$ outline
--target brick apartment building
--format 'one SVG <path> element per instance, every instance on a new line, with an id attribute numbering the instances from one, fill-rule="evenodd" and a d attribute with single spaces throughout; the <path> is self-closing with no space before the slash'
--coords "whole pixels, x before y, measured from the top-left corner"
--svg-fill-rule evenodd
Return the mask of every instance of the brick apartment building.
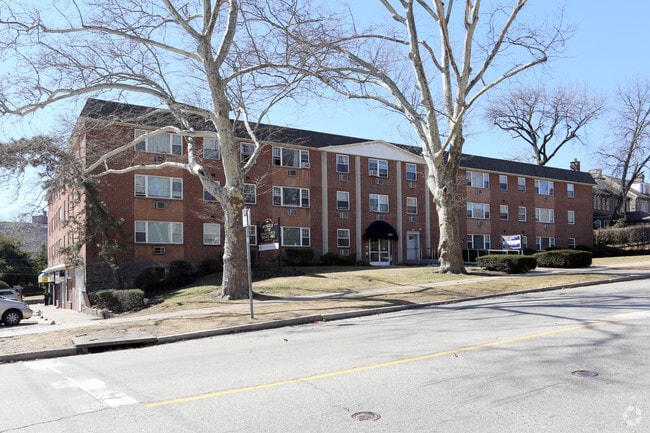
<path id="1" fill-rule="evenodd" d="M 250 239 L 256 264 L 277 263 L 278 255 L 290 248 L 313 250 L 315 263 L 324 254 L 330 252 L 375 265 L 421 264 L 434 261 L 438 235 L 438 222 L 431 195 L 426 186 L 423 160 L 419 148 L 351 137 L 265 125 L 258 134 L 267 145 L 246 179 L 248 191 L 246 202 L 251 211 Z M 555 246 L 572 248 L 578 245 L 592 245 L 592 177 L 587 173 L 468 155 L 464 155 L 459 174 L 459 192 L 463 202 L 460 218 L 462 246 L 468 256 L 479 250 L 500 249 L 502 235 L 522 235 L 524 247 L 540 250 Z M 144 170 L 101 178 L 100 195 L 113 216 L 123 219 L 125 231 L 130 237 L 128 264 L 123 269 L 132 285 L 133 278 L 147 266 L 166 267 L 172 260 L 186 260 L 194 264 L 222 255 L 223 226 L 219 209 L 196 177 L 181 169 L 156 170 Z M 72 242 L 64 222 L 74 210 L 66 194 L 50 194 L 49 207 L 48 272 L 57 304 L 67 308 L 82 309 L 85 291 L 112 284 L 100 271 L 104 269 L 91 245 L 84 246 L 80 253 L 80 265 L 68 265 L 58 250 Z M 130 141 L 145 131 L 175 123 L 169 114 L 152 116 L 151 108 L 90 99 L 82 111 L 73 143 L 79 153 L 91 160 L 94 149 L 111 149 Z M 156 140 L 143 141 L 125 156 L 131 165 L 184 159 L 184 139 L 180 136 L 167 134 Z M 219 145 L 214 139 L 197 139 L 204 159 L 217 181 L 221 173 Z M 280 250 L 260 250 L 257 239 L 261 225 L 269 220 L 280 227 Z M 241 133 L 240 155 L 243 162 L 250 155 L 251 147 Z M 207 130 L 204 120 L 196 120 L 195 130 Z"/>

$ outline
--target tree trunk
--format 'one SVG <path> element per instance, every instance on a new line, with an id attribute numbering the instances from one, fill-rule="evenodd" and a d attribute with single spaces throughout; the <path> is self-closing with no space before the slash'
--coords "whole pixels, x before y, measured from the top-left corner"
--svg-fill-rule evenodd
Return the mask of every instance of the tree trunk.
<path id="1" fill-rule="evenodd" d="M 438 186 L 434 199 L 439 222 L 439 236 L 438 251 L 440 263 L 439 273 L 447 273 L 460 274 L 466 272 L 462 255 L 462 251 L 459 233 L 459 222 L 458 215 L 459 209 L 456 180 L 452 181 L 443 186 Z"/>
<path id="2" fill-rule="evenodd" d="M 247 229 L 243 225 L 243 219 L 242 214 L 243 202 L 233 200 L 233 202 L 229 203 L 224 206 L 224 228 L 225 232 L 223 264 L 224 264 L 221 296 L 230 299 L 247 299 L 249 296 L 248 283 L 249 285 L 247 255 L 247 243 L 246 239 L 247 233 Z"/>

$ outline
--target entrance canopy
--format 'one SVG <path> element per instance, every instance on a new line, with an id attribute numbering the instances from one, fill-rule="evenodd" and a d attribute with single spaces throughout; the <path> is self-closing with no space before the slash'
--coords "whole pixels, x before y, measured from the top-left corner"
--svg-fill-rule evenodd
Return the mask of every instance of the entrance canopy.
<path id="1" fill-rule="evenodd" d="M 398 236 L 396 230 L 388 223 L 384 221 L 378 220 L 370 224 L 366 230 L 364 234 L 364 239 L 380 239 L 397 240 Z"/>

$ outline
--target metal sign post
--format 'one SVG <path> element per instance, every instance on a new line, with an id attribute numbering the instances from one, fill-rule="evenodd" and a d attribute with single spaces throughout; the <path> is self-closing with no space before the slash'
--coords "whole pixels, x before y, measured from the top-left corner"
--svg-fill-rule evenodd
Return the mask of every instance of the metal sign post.
<path id="1" fill-rule="evenodd" d="M 253 295 L 252 284 L 251 263 L 250 246 L 250 242 L 249 229 L 251 218 L 250 212 L 250 208 L 243 208 L 242 213 L 243 225 L 246 231 L 246 242 L 247 258 L 248 280 L 249 301 L 250 305 L 250 315 L 251 319 L 254 319 Z"/>

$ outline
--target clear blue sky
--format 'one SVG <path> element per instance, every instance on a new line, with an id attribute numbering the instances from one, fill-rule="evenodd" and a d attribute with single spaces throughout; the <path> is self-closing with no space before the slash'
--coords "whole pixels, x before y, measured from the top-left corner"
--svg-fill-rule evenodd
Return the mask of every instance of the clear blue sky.
<path id="1" fill-rule="evenodd" d="M 555 60 L 544 76 L 536 76 L 546 82 L 583 83 L 595 91 L 611 96 L 626 79 L 650 74 L 650 58 L 647 54 L 650 43 L 650 34 L 647 30 L 650 13 L 650 3 L 645 0 L 625 0 L 617 2 L 598 0 L 567 0 L 565 8 L 566 18 L 575 28 L 575 33 L 569 42 L 563 58 Z M 333 104 L 329 101 L 316 102 L 308 106 L 286 111 L 283 115 L 269 119 L 272 123 L 311 130 L 410 144 L 417 144 L 409 139 L 410 129 L 399 116 L 380 109 L 371 110 L 365 105 L 347 103 Z M 525 149 L 524 145 L 514 141 L 502 133 L 483 123 L 477 115 L 470 127 L 464 151 L 471 154 L 503 158 L 509 158 Z M 593 158 L 593 148 L 606 141 L 607 120 L 603 119 L 589 131 L 588 138 L 591 145 L 585 148 L 574 145 L 570 145 L 551 161 L 550 166 L 568 168 L 570 161 L 576 158 L 581 161 L 583 170 L 596 167 L 597 163 Z M 0 191 L 0 221 L 15 219 L 25 208 L 25 203 L 37 201 L 39 196 L 33 194 L 34 186 L 28 184 L 16 198 L 12 188 L 5 185 Z M 56 111 L 52 110 L 29 119 L 14 122 L 2 121 L 0 125 L 0 138 L 28 136 L 49 131 L 40 129 Z M 530 0 L 529 16 L 544 17 L 565 4 L 564 0 Z M 369 0 L 361 1 L 370 4 Z"/>

